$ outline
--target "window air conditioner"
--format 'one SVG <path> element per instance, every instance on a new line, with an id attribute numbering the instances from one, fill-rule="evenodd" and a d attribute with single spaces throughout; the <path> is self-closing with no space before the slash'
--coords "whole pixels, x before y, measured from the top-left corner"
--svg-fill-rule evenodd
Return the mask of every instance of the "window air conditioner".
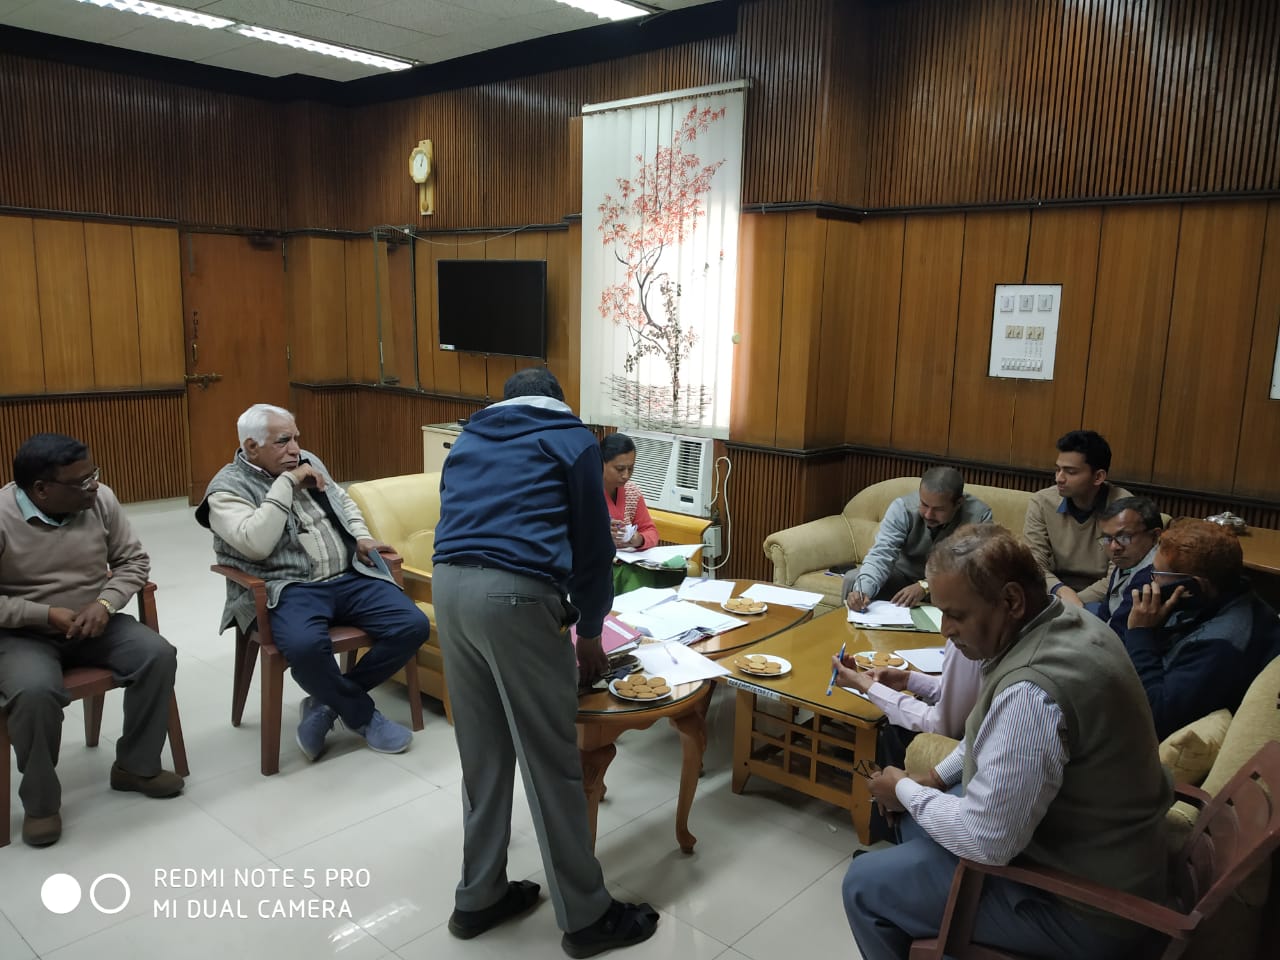
<path id="1" fill-rule="evenodd" d="M 671 512 L 702 517 L 710 517 L 713 497 L 712 479 L 714 452 L 712 439 L 636 430 L 626 432 L 636 445 L 636 463 L 632 479 L 640 489 L 650 507 Z"/>

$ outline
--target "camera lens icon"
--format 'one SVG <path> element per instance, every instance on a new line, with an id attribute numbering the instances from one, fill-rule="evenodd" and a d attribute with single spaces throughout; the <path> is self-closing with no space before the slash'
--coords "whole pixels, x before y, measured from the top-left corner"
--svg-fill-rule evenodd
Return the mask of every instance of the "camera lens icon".
<path id="1" fill-rule="evenodd" d="M 126 908 L 131 899 L 131 887 L 120 874 L 106 873 L 96 877 L 89 887 L 89 901 L 98 912 L 107 915 L 118 914 Z M 41 887 L 41 900 L 46 909 L 55 914 L 64 915 L 76 909 L 83 897 L 81 885 L 73 876 L 63 873 L 49 875 Z M 118 893 L 112 889 L 116 885 L 120 886 Z M 114 902 L 115 896 L 119 896 L 119 903 Z"/>

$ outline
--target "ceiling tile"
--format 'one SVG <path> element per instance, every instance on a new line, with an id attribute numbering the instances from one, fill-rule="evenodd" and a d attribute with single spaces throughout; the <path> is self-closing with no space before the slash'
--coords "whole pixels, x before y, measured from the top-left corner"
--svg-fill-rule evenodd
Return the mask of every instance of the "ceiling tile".
<path id="1" fill-rule="evenodd" d="M 0 22 L 8 22 L 1 19 L 19 9 L 33 4 L 36 0 L 0 0 Z"/>
<path id="2" fill-rule="evenodd" d="M 443 36 L 460 30 L 471 29 L 493 21 L 490 16 L 440 0 L 391 0 L 370 7 L 360 15 L 366 18 L 417 31 L 432 36 Z"/>
<path id="3" fill-rule="evenodd" d="M 445 37 L 426 37 L 388 52 L 396 56 L 413 59 L 423 63 L 436 63 L 480 52 L 487 48 L 472 42 L 463 42 L 454 35 Z"/>
<path id="4" fill-rule="evenodd" d="M 282 76 L 297 73 L 311 76 L 344 81 L 386 72 L 376 68 L 277 45 L 258 42 L 203 58 L 200 63 L 269 76 Z"/>
<path id="5" fill-rule="evenodd" d="M 214 54 L 246 45 L 261 43 L 226 30 L 193 29 L 189 26 L 147 18 L 139 18 L 142 22 L 140 28 L 111 41 L 112 45 L 168 57 L 189 60 L 198 60 Z"/>
<path id="6" fill-rule="evenodd" d="M 105 42 L 133 31 L 144 18 L 136 14 L 106 9 L 70 0 L 43 0 L 43 2 L 29 4 L 5 16 L 3 22 L 20 28 L 96 42 Z"/>

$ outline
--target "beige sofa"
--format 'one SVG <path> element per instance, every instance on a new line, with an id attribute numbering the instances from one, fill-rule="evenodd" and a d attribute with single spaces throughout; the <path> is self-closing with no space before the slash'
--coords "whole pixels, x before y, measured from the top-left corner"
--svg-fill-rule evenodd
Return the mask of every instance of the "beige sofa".
<path id="1" fill-rule="evenodd" d="M 918 490 L 920 477 L 900 477 L 868 486 L 854 496 L 840 514 L 825 517 L 771 534 L 764 542 L 764 552 L 774 564 L 773 583 L 820 593 L 825 597 L 814 613 L 826 612 L 840 606 L 842 577 L 826 573 L 831 566 L 860 564 L 874 541 L 889 505 L 898 498 Z M 991 508 L 995 522 L 1021 536 L 1031 494 L 1006 488 L 967 484 L 964 491 L 982 500 Z"/>

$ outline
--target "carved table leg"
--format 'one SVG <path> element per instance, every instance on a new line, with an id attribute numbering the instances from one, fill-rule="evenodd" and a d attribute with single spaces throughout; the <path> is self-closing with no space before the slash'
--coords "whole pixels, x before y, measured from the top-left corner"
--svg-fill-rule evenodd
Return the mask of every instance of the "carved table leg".
<path id="1" fill-rule="evenodd" d="M 614 743 L 610 741 L 592 749 L 580 749 L 580 753 L 582 765 L 584 790 L 586 795 L 591 839 L 594 847 L 596 837 L 598 808 L 605 791 L 604 780 L 607 769 L 617 752 Z"/>
<path id="2" fill-rule="evenodd" d="M 681 737 L 683 758 L 676 816 L 676 836 L 682 851 L 687 854 L 692 853 L 697 838 L 688 830 L 688 816 L 693 802 L 707 741 L 705 710 L 696 708 L 689 712 L 669 718 Z"/>

